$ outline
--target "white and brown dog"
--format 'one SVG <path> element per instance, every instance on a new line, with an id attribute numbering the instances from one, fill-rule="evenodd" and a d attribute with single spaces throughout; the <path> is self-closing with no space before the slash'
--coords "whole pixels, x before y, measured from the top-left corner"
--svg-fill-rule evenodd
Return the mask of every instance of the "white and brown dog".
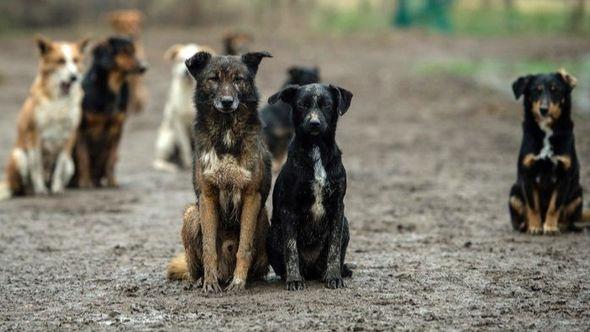
<path id="1" fill-rule="evenodd" d="M 191 44 L 176 44 L 165 52 L 164 59 L 173 62 L 172 71 L 172 79 L 166 104 L 164 110 L 163 120 L 159 128 L 156 144 L 156 157 L 153 165 L 156 169 L 175 172 L 180 169 L 190 167 L 192 163 L 192 151 L 193 141 L 192 128 L 195 115 L 193 107 L 193 97 L 195 86 L 195 81 L 186 68 L 185 61 L 197 53 L 203 51 L 215 54 L 210 47 Z"/>
<path id="2" fill-rule="evenodd" d="M 72 160 L 72 149 L 75 142 L 77 128 L 81 117 L 81 101 L 83 94 L 80 83 L 83 60 L 83 52 L 89 40 L 85 39 L 76 43 L 52 41 L 39 36 L 36 40 L 40 53 L 38 73 L 18 118 L 16 143 L 7 163 L 5 181 L 0 186 L 0 200 L 17 195 L 56 193 L 62 192 L 74 173 L 74 164 Z"/>

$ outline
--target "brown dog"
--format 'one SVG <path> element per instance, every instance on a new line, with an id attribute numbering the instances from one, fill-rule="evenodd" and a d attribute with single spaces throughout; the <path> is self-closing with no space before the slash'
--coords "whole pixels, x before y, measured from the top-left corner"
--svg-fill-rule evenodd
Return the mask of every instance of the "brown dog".
<path id="1" fill-rule="evenodd" d="M 135 55 L 134 45 L 129 39 L 113 37 L 95 46 L 93 50 L 93 63 L 83 82 L 84 96 L 82 104 L 82 120 L 79 128 L 75 151 L 76 173 L 72 185 L 82 187 L 98 187 L 103 185 L 102 181 L 106 178 L 106 185 L 112 187 L 118 185 L 115 179 L 114 168 L 117 160 L 118 148 L 122 133 L 128 105 L 128 94 L 129 90 L 127 80 L 128 75 L 136 75 L 142 73 L 146 70 L 141 61 Z"/>
<path id="2" fill-rule="evenodd" d="M 223 38 L 224 52 L 228 55 L 239 55 L 248 52 L 253 41 L 253 38 L 250 34 L 242 32 L 231 32 L 225 34 Z"/>
<path id="3" fill-rule="evenodd" d="M 18 136 L 6 168 L 6 182 L 0 185 L 0 200 L 17 195 L 36 194 L 54 193 L 62 192 L 74 173 L 74 166 L 71 155 L 81 114 L 80 105 L 82 90 L 80 86 L 84 50 L 88 41 L 84 40 L 76 43 L 62 42 L 55 42 L 39 36 L 36 41 L 40 54 L 38 72 L 27 99 L 19 115 L 17 128 Z"/>
<path id="4" fill-rule="evenodd" d="M 197 83 L 194 99 L 197 110 L 195 125 L 195 146 L 193 174 L 196 203 L 185 211 L 181 233 L 186 255 L 175 258 L 168 267 L 168 278 L 173 279 L 186 279 L 197 282 L 202 280 L 204 292 L 221 292 L 219 281 L 230 284 L 225 290 L 235 291 L 244 289 L 247 278 L 261 278 L 268 272 L 268 261 L 265 248 L 266 236 L 269 225 L 265 203 L 271 187 L 270 155 L 263 141 L 260 122 L 257 111 L 259 98 L 254 82 L 259 63 L 265 57 L 271 57 L 268 53 L 247 53 L 241 56 L 213 56 L 205 52 L 200 52 L 186 61 L 189 71 Z"/>
<path id="5" fill-rule="evenodd" d="M 134 9 L 127 10 L 119 10 L 108 13 L 108 20 L 115 33 L 122 36 L 130 38 L 135 45 L 136 52 L 136 56 L 143 61 L 146 57 L 141 38 L 142 25 L 145 18 L 141 11 Z M 133 113 L 139 113 L 143 111 L 148 98 L 148 94 L 143 81 L 143 76 L 139 75 L 130 75 L 127 79 L 129 85 L 130 97 L 128 109 Z"/>

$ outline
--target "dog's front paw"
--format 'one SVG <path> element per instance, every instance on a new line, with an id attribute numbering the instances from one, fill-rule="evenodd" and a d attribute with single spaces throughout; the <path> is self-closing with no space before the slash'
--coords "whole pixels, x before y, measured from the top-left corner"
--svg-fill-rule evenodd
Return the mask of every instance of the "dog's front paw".
<path id="1" fill-rule="evenodd" d="M 54 194 L 60 194 L 64 192 L 64 185 L 59 181 L 54 181 L 51 186 L 51 193 Z"/>
<path id="2" fill-rule="evenodd" d="M 290 291 L 295 291 L 304 290 L 305 288 L 305 282 L 302 280 L 294 280 L 290 281 L 287 281 L 286 284 L 286 289 Z"/>
<path id="3" fill-rule="evenodd" d="M 339 277 L 329 277 L 325 279 L 325 285 L 327 288 L 334 289 L 343 288 L 345 287 L 344 282 L 342 278 L 338 276 Z"/>
<path id="4" fill-rule="evenodd" d="M 556 226 L 550 226 L 544 225 L 543 230 L 543 234 L 546 235 L 558 235 L 560 232 L 559 228 Z"/>
<path id="5" fill-rule="evenodd" d="M 541 235 L 543 233 L 543 229 L 539 227 L 530 227 L 529 225 L 527 232 L 528 234 L 533 235 Z"/>
<path id="6" fill-rule="evenodd" d="M 214 281 L 204 281 L 203 283 L 203 287 L 202 289 L 204 293 L 218 293 L 222 292 L 222 290 L 217 280 L 212 280 Z"/>
<path id="7" fill-rule="evenodd" d="M 226 287 L 225 291 L 230 292 L 239 292 L 245 290 L 246 283 L 245 280 L 239 279 L 234 278 L 230 284 Z"/>

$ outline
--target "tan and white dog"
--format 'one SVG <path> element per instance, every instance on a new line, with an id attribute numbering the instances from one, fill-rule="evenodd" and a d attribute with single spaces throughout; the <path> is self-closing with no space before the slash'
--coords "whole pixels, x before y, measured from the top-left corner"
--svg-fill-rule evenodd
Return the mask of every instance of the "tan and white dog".
<path id="1" fill-rule="evenodd" d="M 173 62 L 172 71 L 172 79 L 166 104 L 164 110 L 163 120 L 159 128 L 156 146 L 156 157 L 153 165 L 156 169 L 175 172 L 180 169 L 190 167 L 192 163 L 192 147 L 193 141 L 192 128 L 195 115 L 193 104 L 193 98 L 195 86 L 195 81 L 186 68 L 185 61 L 201 50 L 215 54 L 210 47 L 191 44 L 176 44 L 165 52 L 164 59 Z"/>
<path id="2" fill-rule="evenodd" d="M 72 149 L 75 142 L 77 128 L 81 117 L 81 101 L 83 94 L 80 83 L 82 72 L 84 50 L 88 43 L 87 38 L 76 43 L 52 41 L 43 37 L 37 37 L 36 42 L 40 52 L 40 58 L 37 75 L 19 115 L 17 126 L 17 140 L 7 163 L 5 182 L 0 184 L 0 200 L 17 195 L 42 194 L 63 192 L 74 172 L 74 164 L 72 160 Z"/>

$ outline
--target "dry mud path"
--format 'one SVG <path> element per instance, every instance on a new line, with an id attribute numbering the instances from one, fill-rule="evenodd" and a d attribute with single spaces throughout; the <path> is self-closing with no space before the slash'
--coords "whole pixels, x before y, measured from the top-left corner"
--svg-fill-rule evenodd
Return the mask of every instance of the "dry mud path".
<path id="1" fill-rule="evenodd" d="M 253 284 L 242 294 L 205 295 L 185 284 L 165 281 L 164 269 L 169 259 L 181 249 L 179 235 L 182 208 L 193 199 L 189 173 L 169 174 L 154 171 L 151 167 L 155 137 L 167 91 L 169 70 L 161 55 L 170 44 L 194 40 L 219 48 L 221 29 L 147 31 L 146 46 L 152 67 L 146 79 L 152 97 L 147 112 L 130 120 L 124 135 L 118 173 L 121 188 L 114 190 L 70 191 L 59 197 L 22 198 L 0 203 L 0 330 L 63 329 L 276 329 L 346 330 L 393 329 L 533 329 L 587 330 L 590 326 L 590 236 L 588 232 L 551 237 L 532 237 L 511 232 L 506 204 L 508 190 L 515 177 L 515 160 L 520 138 L 520 105 L 509 96 L 479 87 L 474 82 L 443 76 L 422 76 L 413 69 L 422 61 L 460 56 L 474 58 L 497 56 L 510 60 L 525 56 L 559 57 L 554 48 L 576 54 L 590 50 L 588 40 L 515 39 L 483 41 L 414 35 L 334 38 L 311 36 L 259 35 L 255 47 L 271 51 L 275 57 L 262 62 L 258 83 L 264 99 L 282 83 L 285 69 L 292 64 L 318 63 L 324 79 L 354 91 L 353 106 L 341 121 L 337 134 L 350 180 L 345 208 L 352 227 L 348 258 L 356 267 L 344 290 L 327 290 L 318 282 L 309 282 L 307 291 L 288 293 L 279 281 Z M 15 118 L 35 72 L 35 52 L 28 36 L 1 38 L 0 69 L 4 78 L 0 91 L 0 159 L 4 164 L 15 137 Z M 582 165 L 582 185 L 590 187 L 590 153 L 590 118 L 576 112 L 577 145 Z"/>

